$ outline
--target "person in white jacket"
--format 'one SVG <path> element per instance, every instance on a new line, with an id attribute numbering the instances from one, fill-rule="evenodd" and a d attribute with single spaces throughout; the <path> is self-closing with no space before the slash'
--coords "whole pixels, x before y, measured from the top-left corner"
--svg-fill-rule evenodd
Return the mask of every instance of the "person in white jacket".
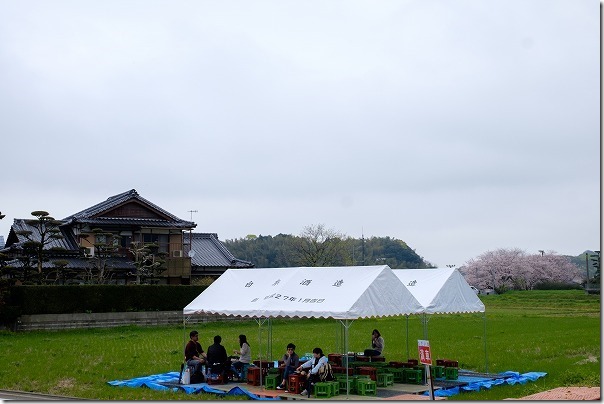
<path id="1" fill-rule="evenodd" d="M 232 363 L 231 369 L 238 379 L 241 379 L 243 376 L 243 369 L 246 364 L 249 365 L 251 362 L 251 350 L 250 346 L 247 341 L 246 335 L 241 334 L 243 335 L 239 335 L 240 350 L 234 350 L 234 353 L 240 355 L 238 360 Z"/>
<path id="2" fill-rule="evenodd" d="M 321 348 L 317 347 L 313 349 L 313 359 L 307 361 L 298 367 L 297 370 L 303 375 L 307 375 L 305 390 L 300 393 L 302 395 L 306 395 L 310 396 L 312 390 L 312 386 L 319 381 L 318 372 L 321 367 L 328 362 L 328 358 L 324 355 Z M 307 372 L 303 369 L 311 369 Z"/>

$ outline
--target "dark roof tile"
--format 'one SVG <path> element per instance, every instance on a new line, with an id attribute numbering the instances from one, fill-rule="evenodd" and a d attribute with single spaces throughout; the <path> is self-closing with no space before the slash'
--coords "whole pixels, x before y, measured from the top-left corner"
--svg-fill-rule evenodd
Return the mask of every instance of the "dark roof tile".
<path id="1" fill-rule="evenodd" d="M 195 252 L 191 260 L 192 268 L 199 267 L 253 267 L 254 265 L 250 262 L 240 260 L 234 257 L 222 242 L 218 240 L 216 233 L 191 233 L 191 250 Z M 184 239 L 187 240 L 187 234 Z"/>
<path id="2" fill-rule="evenodd" d="M 76 221 L 89 223 L 95 216 L 112 209 L 129 201 L 135 200 L 155 210 L 168 218 L 165 222 L 165 226 L 173 226 L 175 222 L 180 224 L 178 227 L 196 227 L 193 222 L 186 221 L 179 218 L 140 196 L 134 188 L 132 190 L 110 197 L 106 200 L 86 209 L 67 217 L 62 220 L 69 221 Z"/>

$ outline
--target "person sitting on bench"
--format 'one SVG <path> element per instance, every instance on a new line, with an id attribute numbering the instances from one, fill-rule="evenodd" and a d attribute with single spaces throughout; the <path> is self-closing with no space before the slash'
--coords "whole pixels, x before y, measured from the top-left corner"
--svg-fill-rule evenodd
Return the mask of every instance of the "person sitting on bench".
<path id="1" fill-rule="evenodd" d="M 380 333 L 377 329 L 374 329 L 372 333 L 372 349 L 366 349 L 364 352 L 364 356 L 380 356 L 384 349 L 384 340 Z"/>
<path id="2" fill-rule="evenodd" d="M 313 349 L 313 359 L 309 360 L 301 365 L 297 369 L 301 375 L 306 375 L 305 369 L 309 369 L 308 371 L 305 389 L 299 394 L 304 395 L 308 395 L 310 398 L 314 384 L 319 381 L 319 370 L 322 366 L 328 362 L 328 358 L 324 355 L 322 349 L 318 347 Z"/>
<path id="3" fill-rule="evenodd" d="M 202 374 L 201 368 L 206 362 L 206 356 L 203 349 L 201 345 L 198 341 L 199 337 L 198 331 L 194 330 L 190 332 L 190 341 L 186 344 L 185 351 L 185 360 L 188 367 L 193 367 L 192 375 L 198 373 Z"/>
<path id="4" fill-rule="evenodd" d="M 230 362 L 227 355 L 226 350 L 221 343 L 222 339 L 220 335 L 216 335 L 214 338 L 214 344 L 208 347 L 207 356 L 207 363 L 211 374 L 219 375 L 223 377 L 223 381 L 226 382 L 226 373 L 230 366 Z"/>
<path id="5" fill-rule="evenodd" d="M 285 389 L 286 385 L 286 381 L 288 380 L 288 376 L 296 371 L 296 369 L 299 365 L 299 356 L 295 352 L 296 347 L 293 343 L 289 343 L 286 348 L 287 350 L 282 359 L 284 361 L 285 369 L 284 367 L 283 377 L 281 382 L 277 389 L 281 390 Z"/>
<path id="6" fill-rule="evenodd" d="M 239 359 L 231 364 L 231 369 L 235 376 L 240 379 L 244 378 L 243 371 L 245 365 L 249 365 L 251 362 L 251 350 L 250 346 L 247 341 L 246 335 L 241 334 L 239 337 L 240 350 L 234 350 L 234 353 L 239 355 Z"/>

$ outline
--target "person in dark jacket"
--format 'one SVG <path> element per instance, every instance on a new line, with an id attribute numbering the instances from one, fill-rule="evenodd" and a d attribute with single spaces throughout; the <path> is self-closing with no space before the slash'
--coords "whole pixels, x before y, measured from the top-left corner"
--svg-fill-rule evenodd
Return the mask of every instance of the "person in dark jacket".
<path id="1" fill-rule="evenodd" d="M 224 375 L 226 381 L 226 371 L 230 368 L 230 364 L 225 347 L 221 343 L 222 339 L 220 335 L 216 335 L 214 338 L 214 344 L 208 347 L 207 354 L 207 365 L 210 369 L 211 374 Z"/>
<path id="2" fill-rule="evenodd" d="M 281 390 L 285 389 L 286 385 L 285 384 L 288 379 L 289 374 L 294 373 L 299 365 L 299 356 L 295 352 L 296 347 L 293 343 L 289 343 L 286 348 L 287 350 L 282 359 L 284 362 L 285 368 L 283 374 L 283 379 L 277 389 Z"/>
<path id="3" fill-rule="evenodd" d="M 193 373 L 202 373 L 201 370 L 202 365 L 206 363 L 206 355 L 202 347 L 198 341 L 199 337 L 198 331 L 194 330 L 190 332 L 190 340 L 187 344 L 185 348 L 185 358 L 187 365 L 194 368 Z"/>

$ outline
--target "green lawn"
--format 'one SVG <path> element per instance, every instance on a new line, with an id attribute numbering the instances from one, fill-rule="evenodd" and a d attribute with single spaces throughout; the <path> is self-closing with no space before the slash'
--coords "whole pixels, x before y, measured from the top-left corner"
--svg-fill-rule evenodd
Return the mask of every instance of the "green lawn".
<path id="1" fill-rule="evenodd" d="M 545 378 L 519 386 L 496 386 L 489 390 L 452 396 L 449 400 L 495 400 L 520 397 L 560 386 L 600 386 L 600 296 L 588 295 L 581 291 L 532 291 L 482 297 L 486 307 L 486 319 L 482 314 L 436 315 L 428 317 L 425 336 L 421 317 L 354 320 L 349 329 L 349 351 L 361 351 L 367 347 L 372 329 L 378 328 L 386 340 L 386 360 L 407 360 L 407 348 L 411 358 L 417 358 L 417 339 L 429 339 L 434 359 L 443 358 L 458 360 L 461 368 L 494 373 L 510 370 L 523 373 L 533 371 L 548 372 Z M 108 329 L 11 333 L 0 332 L 0 388 L 95 399 L 126 400 L 217 399 L 212 395 L 188 395 L 181 392 L 160 392 L 147 389 L 118 388 L 107 385 L 107 381 L 130 378 L 179 370 L 183 348 L 191 328 L 198 329 L 204 350 L 210 344 L 214 335 L 221 335 L 228 353 L 237 348 L 238 334 L 247 334 L 255 358 L 263 350 L 263 359 L 268 353 L 269 329 L 272 329 L 273 359 L 279 358 L 288 342 L 296 343 L 300 355 L 318 346 L 327 353 L 341 350 L 341 328 L 335 320 L 313 319 L 295 320 L 272 320 L 272 328 L 254 321 L 205 323 L 176 327 L 124 327 Z M 485 352 L 485 328 L 487 348 Z"/>

